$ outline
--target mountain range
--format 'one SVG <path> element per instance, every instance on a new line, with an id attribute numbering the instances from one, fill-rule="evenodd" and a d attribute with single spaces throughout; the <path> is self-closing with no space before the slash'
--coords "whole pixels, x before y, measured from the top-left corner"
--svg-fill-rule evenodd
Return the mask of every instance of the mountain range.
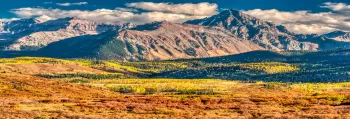
<path id="1" fill-rule="evenodd" d="M 136 26 L 135 28 L 118 31 L 110 31 L 97 35 L 77 37 L 62 41 L 53 43 L 44 48 L 40 49 L 38 52 L 44 56 L 50 55 L 50 57 L 73 58 L 77 57 L 82 58 L 113 59 L 124 60 L 162 60 L 184 58 L 193 58 L 210 57 L 235 54 L 257 50 L 263 50 L 263 48 L 256 44 L 250 41 L 238 38 L 225 30 L 220 28 L 200 26 L 196 25 L 178 24 L 164 21 L 162 22 L 157 22 Z"/>
<path id="2" fill-rule="evenodd" d="M 313 51 L 324 50 L 329 50 L 343 48 L 350 48 L 350 33 L 342 31 L 337 31 L 322 35 L 312 34 L 296 34 L 289 31 L 283 26 L 274 24 L 248 15 L 234 9 L 230 9 L 208 18 L 193 20 L 188 21 L 182 24 L 167 22 L 167 21 L 147 23 L 148 24 L 137 25 L 130 23 L 106 23 L 90 21 L 75 17 L 58 19 L 46 21 L 41 21 L 36 18 L 15 20 L 14 21 L 0 22 L 0 44 L 2 52 L 14 52 L 12 51 L 27 52 L 20 55 L 29 55 L 25 53 L 31 51 L 30 55 L 39 56 L 66 58 L 88 58 L 137 61 L 142 60 L 165 60 L 189 58 L 201 58 L 221 56 L 236 54 L 259 50 L 271 50 L 275 51 L 298 50 L 309 50 Z M 6 55 L 1 56 L 6 58 Z"/>
<path id="3" fill-rule="evenodd" d="M 44 22 L 39 20 L 35 18 L 23 19 L 11 21 L 0 23 L 0 36 L 1 42 L 2 50 L 7 51 L 21 51 L 36 50 L 41 48 L 53 42 L 62 40 L 73 37 L 87 35 L 95 34 L 99 34 L 105 32 L 109 30 L 119 30 L 125 28 L 130 28 L 136 26 L 130 23 L 107 23 L 95 22 L 82 19 L 75 17 L 69 18 L 63 18 Z"/>
<path id="4" fill-rule="evenodd" d="M 245 40 L 250 40 L 268 50 L 278 50 L 276 51 L 285 50 L 327 50 L 335 48 L 343 48 L 348 47 L 347 43 L 340 42 L 322 35 L 310 34 L 296 34 L 289 31 L 283 26 L 274 24 L 270 22 L 264 21 L 248 15 L 238 11 L 232 9 L 230 10 L 226 10 L 217 15 L 208 18 L 188 21 L 184 23 L 191 24 L 202 25 L 206 26 L 217 27 L 223 28 L 229 31 L 233 34 Z"/>

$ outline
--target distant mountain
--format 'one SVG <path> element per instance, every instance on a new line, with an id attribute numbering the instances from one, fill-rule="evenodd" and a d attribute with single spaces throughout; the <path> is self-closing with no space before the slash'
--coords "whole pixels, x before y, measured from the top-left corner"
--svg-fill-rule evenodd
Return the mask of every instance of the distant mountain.
<path id="1" fill-rule="evenodd" d="M 41 56 L 67 58 L 90 58 L 120 60 L 169 60 L 186 58 L 202 58 L 213 57 L 244 53 L 249 51 L 262 50 L 280 51 L 299 50 L 313 51 L 328 50 L 343 48 L 350 48 L 350 42 L 348 42 L 349 33 L 339 31 L 323 35 L 311 34 L 296 34 L 289 31 L 284 27 L 262 20 L 232 9 L 230 9 L 208 18 L 187 21 L 183 24 L 170 23 L 165 21 L 161 22 L 156 22 L 140 25 L 135 25 L 131 23 L 106 23 L 90 21 L 75 17 L 58 19 L 46 21 L 42 21 L 34 18 L 9 21 L 0 21 L 0 53 L 0 57 L 31 55 L 35 54 Z M 270 55 L 262 56 L 247 57 L 249 58 L 260 57 L 270 57 Z"/>
<path id="2" fill-rule="evenodd" d="M 236 37 L 226 30 L 225 29 L 208 27 L 195 25 L 189 25 L 177 24 L 164 21 L 165 22 L 155 22 L 137 26 L 135 28 L 118 31 L 111 31 L 96 35 L 91 35 L 72 38 L 50 44 L 46 47 L 39 50 L 38 54 L 45 56 L 53 57 L 76 58 L 88 58 L 107 59 L 130 60 L 163 60 L 185 58 L 196 58 L 211 57 L 242 53 L 257 50 L 262 50 L 263 48 L 250 41 L 241 39 Z"/>
<path id="3" fill-rule="evenodd" d="M 195 20 L 191 20 L 184 23 L 188 24 L 192 24 L 208 26 L 217 27 L 223 28 L 229 31 L 236 36 L 243 39 L 252 41 L 257 44 L 269 50 L 324 50 L 340 48 L 345 48 L 350 47 L 350 45 L 347 43 L 338 42 L 332 39 L 314 34 L 309 35 L 297 34 L 290 32 L 283 26 L 279 26 L 269 22 L 261 20 L 233 9 L 229 9 L 231 10 L 226 10 L 222 12 L 217 15 L 207 18 Z"/>
<path id="4" fill-rule="evenodd" d="M 2 50 L 11 51 L 21 51 L 36 50 L 49 44 L 53 42 L 61 40 L 78 36 L 86 35 L 97 34 L 110 30 L 118 30 L 124 28 L 130 28 L 135 26 L 129 23 L 107 23 L 95 22 L 82 19 L 75 17 L 69 18 L 64 18 L 52 20 L 44 22 L 34 18 L 26 19 L 15 20 L 13 21 L 1 22 L 0 29 L 0 37 L 1 41 L 0 43 Z"/>
<path id="5" fill-rule="evenodd" d="M 350 42 L 350 32 L 339 31 L 335 31 L 327 34 L 322 35 L 328 38 L 333 39 L 339 41 Z"/>

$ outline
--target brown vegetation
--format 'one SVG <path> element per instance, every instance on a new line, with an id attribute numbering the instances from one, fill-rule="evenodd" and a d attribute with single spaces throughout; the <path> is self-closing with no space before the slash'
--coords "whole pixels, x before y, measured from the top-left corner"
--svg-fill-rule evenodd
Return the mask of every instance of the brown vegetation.
<path id="1" fill-rule="evenodd" d="M 87 67 L 77 65 L 73 64 L 56 64 L 42 63 L 38 63 L 36 64 L 0 64 L 0 72 L 5 73 L 14 73 L 29 74 L 33 75 L 34 74 L 46 74 L 65 73 L 73 73 L 71 72 L 78 73 L 103 73 L 104 71 L 99 70 Z"/>
<path id="2" fill-rule="evenodd" d="M 70 84 L 59 81 L 54 81 L 35 77 L 18 75 L 14 76 L 6 75 L 1 75 L 1 104 L 0 113 L 2 117 L 9 118 L 87 118 L 165 118 L 348 118 L 350 113 L 350 98 L 349 93 L 342 93 L 349 89 L 348 84 L 334 84 L 326 86 L 321 86 L 321 84 L 307 84 L 303 85 L 297 84 L 293 85 L 274 83 L 244 83 L 216 80 L 192 80 L 154 79 L 134 79 L 128 80 L 122 79 L 118 80 L 96 81 L 90 81 L 84 85 L 80 84 Z M 122 94 L 110 92 L 104 88 L 93 88 L 99 85 L 103 87 L 111 84 L 128 85 L 143 84 L 148 85 L 152 83 L 157 84 L 161 84 L 152 88 L 165 88 L 160 85 L 179 84 L 184 82 L 192 83 L 206 90 L 210 90 L 204 86 L 218 87 L 217 93 L 213 94 L 187 94 L 165 93 L 159 92 L 151 94 L 132 94 L 128 93 Z M 223 89 L 225 85 L 229 87 Z M 178 88 L 187 88 L 185 86 Z M 319 89 L 320 86 L 325 88 Z"/>
<path id="3" fill-rule="evenodd" d="M 292 119 L 297 118 L 350 118 L 350 83 L 289 83 L 243 82 L 226 80 L 208 79 L 136 79 L 99 79 L 116 75 L 128 75 L 112 71 L 107 73 L 103 70 L 108 69 L 116 69 L 127 72 L 144 74 L 154 72 L 166 71 L 172 68 L 185 68 L 187 65 L 179 63 L 163 62 L 165 63 L 149 63 L 145 62 L 129 63 L 123 63 L 108 61 L 68 60 L 28 58 L 21 58 L 17 59 L 2 59 L 0 66 L 1 71 L 0 76 L 0 118 L 27 118 L 31 119 L 62 118 L 89 118 L 93 119 L 120 118 L 130 119 L 139 118 L 143 119 L 156 118 L 199 118 L 203 119 L 222 118 L 288 118 Z M 264 71 L 272 73 L 298 70 L 298 67 L 292 65 L 280 63 L 265 63 L 261 64 L 240 64 L 239 66 L 258 71 Z M 39 74 L 54 74 L 52 75 L 44 75 L 53 79 L 35 77 Z"/>

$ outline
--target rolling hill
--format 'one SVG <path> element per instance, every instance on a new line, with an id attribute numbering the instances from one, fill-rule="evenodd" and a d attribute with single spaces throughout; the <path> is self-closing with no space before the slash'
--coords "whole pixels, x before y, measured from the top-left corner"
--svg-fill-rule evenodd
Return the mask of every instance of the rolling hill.
<path id="1" fill-rule="evenodd" d="M 211 58 L 184 60 L 179 60 L 182 62 L 190 62 L 192 67 L 185 69 L 174 70 L 151 75 L 155 77 L 178 78 L 216 78 L 232 80 L 255 81 L 263 80 L 261 81 L 294 82 L 336 82 L 349 81 L 350 77 L 350 69 L 349 65 L 350 61 L 350 49 L 340 49 L 336 50 L 322 51 L 316 52 L 294 51 L 275 52 L 269 51 L 256 51 L 235 55 Z"/>

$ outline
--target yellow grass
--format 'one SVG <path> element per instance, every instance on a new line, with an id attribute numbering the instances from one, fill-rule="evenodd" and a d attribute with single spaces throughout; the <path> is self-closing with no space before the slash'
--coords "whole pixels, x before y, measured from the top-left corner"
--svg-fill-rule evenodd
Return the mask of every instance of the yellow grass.
<path id="1" fill-rule="evenodd" d="M 115 80 L 103 80 L 91 81 L 92 86 L 93 85 L 97 85 L 101 86 L 101 84 L 105 87 L 113 91 L 115 91 L 124 93 L 145 94 L 163 93 L 190 94 L 219 94 L 226 93 L 230 89 L 239 86 L 237 81 L 229 81 L 210 79 L 117 79 Z"/>
<path id="2" fill-rule="evenodd" d="M 262 63 L 250 63 L 240 64 L 236 64 L 234 65 L 239 66 L 243 68 L 246 68 L 254 70 L 260 70 L 265 72 L 269 74 L 283 73 L 296 71 L 299 70 L 300 70 L 300 68 L 294 65 L 289 64 L 285 63 L 275 62 L 264 62 Z"/>

